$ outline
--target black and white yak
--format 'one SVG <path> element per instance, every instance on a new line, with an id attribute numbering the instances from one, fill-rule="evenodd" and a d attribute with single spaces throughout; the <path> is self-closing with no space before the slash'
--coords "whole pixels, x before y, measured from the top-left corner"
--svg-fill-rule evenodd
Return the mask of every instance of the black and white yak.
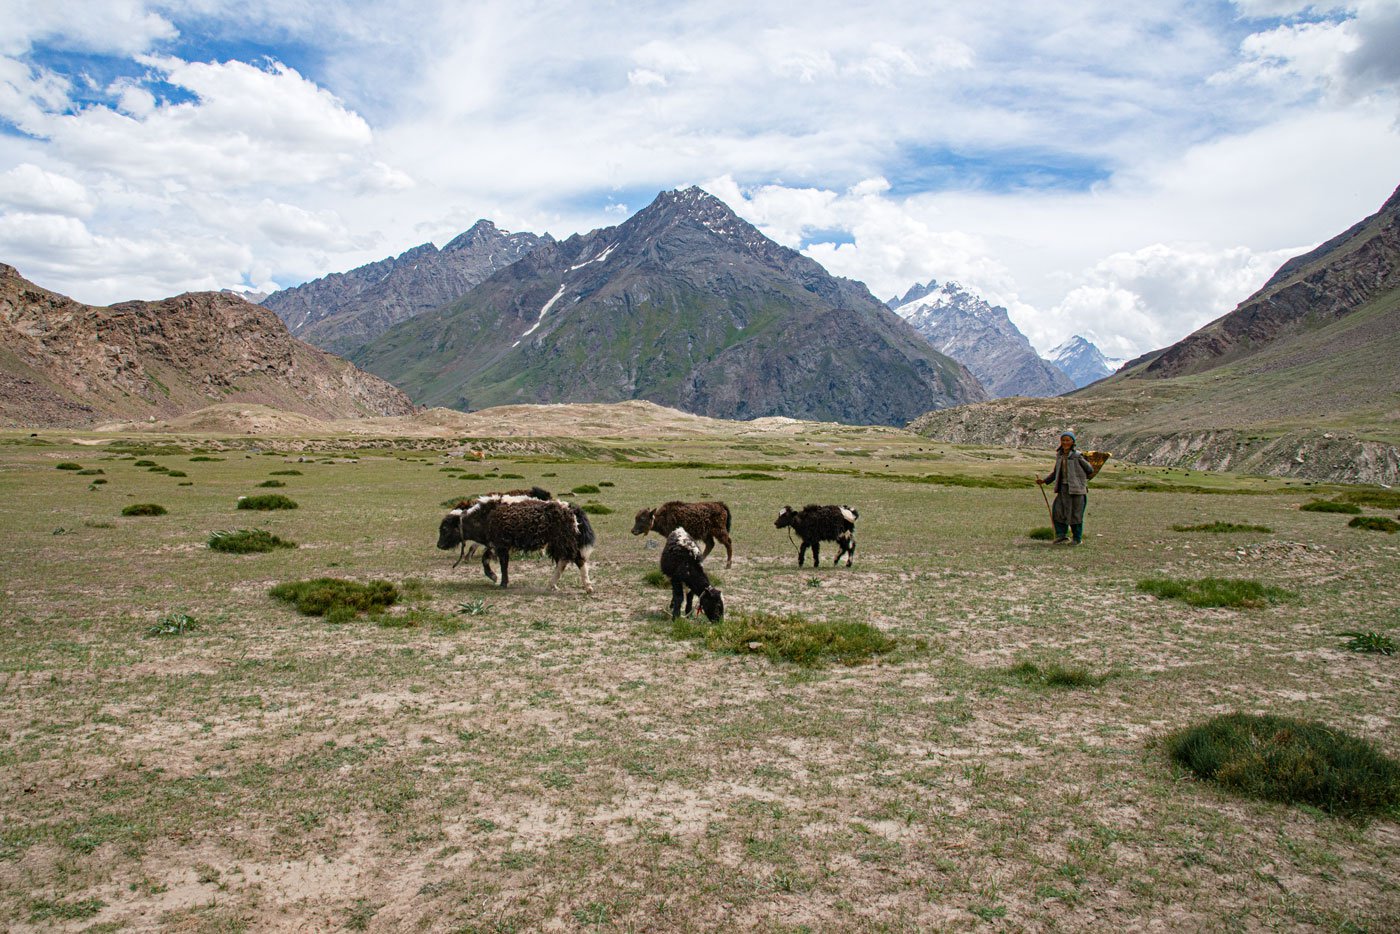
<path id="1" fill-rule="evenodd" d="M 690 503 L 670 501 L 657 508 L 640 510 L 636 515 L 632 535 L 645 535 L 652 530 L 667 538 L 676 528 L 684 528 L 693 540 L 706 542 L 701 560 L 709 556 L 717 539 L 726 549 L 726 569 L 732 565 L 733 552 L 730 531 L 732 519 L 729 507 L 724 502 L 710 501 Z"/>
<path id="2" fill-rule="evenodd" d="M 585 512 L 580 507 L 558 500 L 543 501 L 527 496 L 485 497 L 468 506 L 450 511 L 440 523 L 438 549 L 449 550 L 471 540 L 481 544 L 500 562 L 500 585 L 503 589 L 509 585 L 509 561 L 511 552 L 543 551 L 556 565 L 549 587 L 556 589 L 564 569 L 570 562 L 579 567 L 585 592 L 592 593 L 593 587 L 587 560 L 598 540 Z M 483 562 L 490 574 L 484 555 Z"/>
<path id="3" fill-rule="evenodd" d="M 693 602 L 698 598 L 699 608 L 712 623 L 723 619 L 724 603 L 721 591 L 713 586 L 701 563 L 702 555 L 700 545 L 682 528 L 677 528 L 669 534 L 660 558 L 660 568 L 670 581 L 672 589 L 670 612 L 673 620 L 679 616 L 683 594 L 686 615 L 692 614 Z"/>
<path id="4" fill-rule="evenodd" d="M 553 493 L 538 486 L 534 486 L 528 489 L 519 489 L 481 494 L 460 500 L 453 508 L 457 511 L 466 510 L 476 503 L 491 499 L 513 498 L 519 500 L 530 498 L 546 501 L 553 499 Z M 459 543 L 460 549 L 459 560 L 453 564 L 454 569 L 465 560 L 470 560 L 476 553 L 477 549 L 486 543 L 463 538 Z M 493 582 L 497 581 L 497 575 L 490 564 L 494 554 L 489 548 L 484 548 L 482 556 L 483 573 Z M 439 547 L 452 547 L 439 545 Z"/>
<path id="5" fill-rule="evenodd" d="M 838 546 L 838 553 L 832 565 L 837 565 L 844 554 L 850 568 L 855 548 L 855 524 L 858 517 L 858 511 L 848 506 L 808 504 L 800 512 L 785 505 L 774 523 L 777 528 L 789 528 L 796 531 L 801 541 L 798 556 L 799 567 L 803 566 L 806 550 L 810 547 L 812 551 L 813 568 L 819 565 L 819 550 L 821 541 L 834 541 Z"/>

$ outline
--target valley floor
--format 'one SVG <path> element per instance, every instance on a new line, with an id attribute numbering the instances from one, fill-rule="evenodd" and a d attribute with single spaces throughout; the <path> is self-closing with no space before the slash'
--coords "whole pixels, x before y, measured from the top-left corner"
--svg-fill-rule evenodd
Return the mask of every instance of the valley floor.
<path id="1" fill-rule="evenodd" d="M 1298 511 L 1318 486 L 1110 465 L 1090 495 L 1085 548 L 1057 549 L 1026 535 L 1049 520 L 1030 477 L 1049 468 L 1048 457 L 941 445 L 897 432 L 791 432 L 767 439 L 592 440 L 505 450 L 474 440 L 485 461 L 443 456 L 458 445 L 235 438 L 0 435 L 0 620 L 0 916 L 8 930 L 828 931 L 1226 929 L 1393 930 L 1400 925 L 1400 825 L 1392 817 L 1357 823 L 1226 794 L 1174 769 L 1154 743 L 1163 733 L 1225 711 L 1268 712 L 1326 721 L 1400 754 L 1400 658 L 1344 652 L 1339 631 L 1378 630 L 1400 639 L 1400 536 L 1348 529 L 1345 516 Z M 732 613 L 761 610 L 871 623 L 901 641 L 893 656 L 869 665 L 807 669 L 673 639 L 665 592 L 645 582 L 660 542 L 627 534 L 637 508 L 704 496 L 726 500 L 734 511 L 735 566 L 708 559 Z M 585 597 L 573 569 L 551 593 L 545 562 L 520 558 L 504 593 L 433 545 L 445 501 L 458 494 L 534 484 L 599 505 L 596 593 Z M 323 576 L 392 580 L 406 592 L 389 625 L 304 618 L 267 595 L 277 582 Z M 795 546 L 772 523 L 781 505 L 847 502 L 860 510 L 854 568 L 797 568 Z M 1258 610 L 1195 609 L 1137 593 L 1135 582 L 1153 575 L 1247 577 L 1294 590 L 1294 601 Z M 298 549 L 240 557 L 205 547 L 211 531 L 256 525 L 301 544 Z M 1026 684 L 1008 670 L 1023 661 L 1081 666 L 1109 678 L 1099 686 L 1064 690 Z M 275 478 L 301 508 L 268 514 L 234 510 L 236 498 Z M 1268 525 L 1272 533 L 1174 533 L 1172 525 L 1221 521 Z M 197 628 L 179 637 L 147 634 L 171 614 L 188 614 Z M 164 517 L 120 517 L 126 504 L 160 502 Z"/>

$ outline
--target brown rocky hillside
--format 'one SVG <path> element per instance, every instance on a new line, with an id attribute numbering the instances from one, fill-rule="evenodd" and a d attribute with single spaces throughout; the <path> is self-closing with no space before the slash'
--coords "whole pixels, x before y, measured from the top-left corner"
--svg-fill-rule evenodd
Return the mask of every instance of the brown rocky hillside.
<path id="1" fill-rule="evenodd" d="M 26 281 L 14 268 L 0 263 L 0 424 L 16 427 L 77 426 L 118 419 L 169 418 L 222 402 L 263 404 L 324 419 L 409 414 L 415 407 L 398 389 L 339 358 L 292 338 L 275 313 L 237 297 L 216 293 L 188 293 L 156 302 L 134 301 L 103 307 L 86 305 Z"/>

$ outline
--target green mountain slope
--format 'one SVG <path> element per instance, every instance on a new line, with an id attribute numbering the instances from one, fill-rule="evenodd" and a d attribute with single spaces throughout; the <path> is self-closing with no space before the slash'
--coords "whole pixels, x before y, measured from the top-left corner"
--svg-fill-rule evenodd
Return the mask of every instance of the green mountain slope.
<path id="1" fill-rule="evenodd" d="M 986 398 L 979 384 L 962 366 L 938 353 L 859 284 L 829 276 L 818 264 L 765 238 L 716 199 L 697 189 L 666 193 L 622 225 L 544 245 L 487 279 L 457 302 L 394 327 L 352 357 L 360 366 L 397 384 L 419 403 L 471 410 L 511 403 L 604 402 L 643 399 L 713 417 L 746 418 L 773 415 L 862 423 L 900 424 L 924 410 Z"/>

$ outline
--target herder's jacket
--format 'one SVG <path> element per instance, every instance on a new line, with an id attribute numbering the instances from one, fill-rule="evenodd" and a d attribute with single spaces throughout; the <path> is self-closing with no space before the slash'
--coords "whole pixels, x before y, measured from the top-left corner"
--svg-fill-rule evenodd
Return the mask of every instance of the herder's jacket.
<path id="1" fill-rule="evenodd" d="M 1092 465 L 1077 448 L 1071 448 L 1067 455 L 1057 450 L 1055 468 L 1044 480 L 1045 484 L 1052 485 L 1056 492 L 1063 492 L 1074 495 L 1087 495 L 1087 481 L 1093 477 L 1096 472 Z M 1063 484 L 1056 482 L 1063 475 Z"/>

